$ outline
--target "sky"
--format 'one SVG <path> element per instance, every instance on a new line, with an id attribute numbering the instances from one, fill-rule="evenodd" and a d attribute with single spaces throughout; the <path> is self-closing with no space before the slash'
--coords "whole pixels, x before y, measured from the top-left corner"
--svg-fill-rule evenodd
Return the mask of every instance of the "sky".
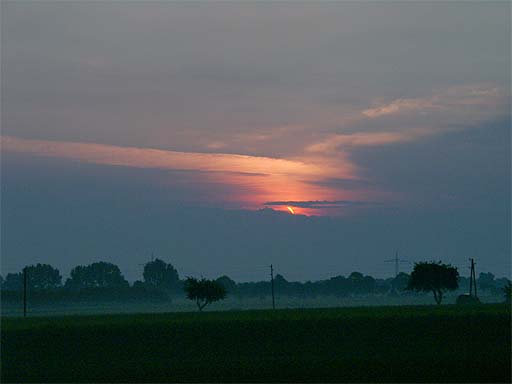
<path id="1" fill-rule="evenodd" d="M 101 260 L 117 263 L 130 282 L 140 278 L 143 263 L 153 256 L 172 263 L 181 275 L 216 277 L 224 273 L 238 281 L 267 279 L 269 263 L 289 280 L 314 280 L 357 271 L 379 277 L 393 276 L 393 265 L 383 262 L 399 252 L 406 272 L 419 260 L 440 260 L 457 266 L 467 276 L 470 256 L 477 260 L 477 272 L 491 272 L 499 276 L 511 276 L 510 165 L 510 77 L 511 11 L 507 2 L 71 2 L 2 1 L 1 6 L 1 274 L 19 271 L 25 264 L 51 263 L 66 277 L 72 267 Z"/>

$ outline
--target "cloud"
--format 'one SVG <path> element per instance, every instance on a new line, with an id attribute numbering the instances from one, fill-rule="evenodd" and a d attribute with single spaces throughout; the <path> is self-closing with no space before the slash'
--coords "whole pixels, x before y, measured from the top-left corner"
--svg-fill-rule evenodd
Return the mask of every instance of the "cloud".
<path id="1" fill-rule="evenodd" d="M 305 181 L 305 182 L 316 185 L 325 186 L 332 188 L 337 188 L 347 190 L 354 190 L 371 187 L 373 184 L 371 181 L 362 179 L 355 179 L 333 178 L 322 179 L 324 180 L 312 181 Z"/>
<path id="2" fill-rule="evenodd" d="M 479 107 L 479 110 L 474 110 L 478 115 L 484 118 L 488 117 L 489 110 L 484 107 L 490 107 L 493 113 L 490 115 L 495 118 L 495 107 L 502 108 L 502 113 L 506 113 L 506 107 L 510 98 L 505 89 L 499 87 L 486 85 L 465 85 L 463 86 L 455 86 L 435 91 L 431 96 L 422 98 L 404 98 L 396 99 L 388 103 L 378 105 L 375 107 L 363 110 L 362 114 L 367 117 L 373 119 L 389 115 L 402 115 L 412 113 L 417 113 L 424 114 L 446 112 L 456 116 L 468 107 Z"/>
<path id="3" fill-rule="evenodd" d="M 325 186 L 308 183 L 308 181 L 316 181 L 337 176 L 348 178 L 354 177 L 354 169 L 351 163 L 334 165 L 320 159 L 286 159 L 218 153 L 183 152 L 88 143 L 22 139 L 14 137 L 2 136 L 0 140 L 2 151 L 55 158 L 104 165 L 148 169 L 157 169 L 171 171 L 192 171 L 196 174 L 188 183 L 195 183 L 197 188 L 205 189 L 207 185 L 229 187 L 232 193 L 221 198 L 221 201 L 228 200 L 244 208 L 259 208 L 264 201 L 283 199 L 304 200 L 319 198 L 352 198 L 349 193 Z M 182 182 L 179 178 L 170 177 L 161 181 L 172 188 Z M 219 197 L 212 197 L 213 203 Z"/>
<path id="4" fill-rule="evenodd" d="M 420 110 L 424 111 L 430 109 L 434 109 L 436 106 L 432 104 L 429 100 L 415 99 L 397 99 L 388 104 L 377 107 L 364 110 L 362 114 L 370 118 L 375 118 L 386 115 L 402 113 L 410 111 Z"/>
<path id="5" fill-rule="evenodd" d="M 264 205 L 269 206 L 287 206 L 305 208 L 316 209 L 337 208 L 359 206 L 378 205 L 382 203 L 378 202 L 365 201 L 351 200 L 347 200 L 325 201 L 327 200 L 320 201 L 275 201 L 265 202 Z"/>
<path id="6" fill-rule="evenodd" d="M 63 158 L 99 164 L 115 165 L 139 168 L 147 168 L 181 170 L 196 170 L 218 172 L 227 172 L 284 175 L 298 175 L 318 177 L 328 174 L 329 170 L 317 165 L 295 160 L 232 154 L 187 152 L 172 151 L 147 148 L 127 147 L 90 143 L 50 141 L 46 140 L 31 140 L 5 136 L 0 138 L 3 150 L 43 156 Z"/>
<path id="7" fill-rule="evenodd" d="M 510 116 L 510 94 L 504 89 L 496 86 L 484 85 L 466 85 L 450 87 L 436 90 L 428 97 L 420 98 L 404 98 L 396 99 L 388 103 L 382 103 L 372 108 L 363 109 L 358 119 L 354 119 L 349 127 L 344 126 L 343 129 L 352 129 L 352 133 L 336 133 L 326 134 L 323 139 L 306 146 L 306 152 L 318 154 L 328 154 L 343 151 L 348 151 L 353 148 L 362 147 L 384 146 L 390 144 L 411 142 L 430 136 L 478 126 L 489 121 L 502 119 Z"/>
<path id="8" fill-rule="evenodd" d="M 207 148 L 215 150 L 223 148 L 227 145 L 226 144 L 220 141 L 211 141 L 213 142 L 209 142 L 206 146 Z"/>
<path id="9" fill-rule="evenodd" d="M 407 131 L 399 132 L 364 132 L 348 134 L 334 134 L 319 142 L 313 144 L 307 147 L 305 151 L 316 153 L 327 153 L 335 151 L 342 147 L 378 146 L 396 143 L 407 142 L 435 133 L 435 130 L 423 129 L 418 128 Z"/>

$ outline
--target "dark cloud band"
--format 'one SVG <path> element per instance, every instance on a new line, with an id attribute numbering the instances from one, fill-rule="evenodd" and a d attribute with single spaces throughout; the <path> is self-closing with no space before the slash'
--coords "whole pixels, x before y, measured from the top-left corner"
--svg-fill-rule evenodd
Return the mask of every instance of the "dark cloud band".
<path id="1" fill-rule="evenodd" d="M 378 202 L 364 201 L 346 200 L 342 200 L 330 201 L 324 200 L 322 201 L 273 201 L 264 203 L 264 205 L 269 206 L 288 206 L 306 208 L 318 209 L 333 208 L 337 208 L 355 206 L 359 206 L 378 205 L 382 203 Z"/>

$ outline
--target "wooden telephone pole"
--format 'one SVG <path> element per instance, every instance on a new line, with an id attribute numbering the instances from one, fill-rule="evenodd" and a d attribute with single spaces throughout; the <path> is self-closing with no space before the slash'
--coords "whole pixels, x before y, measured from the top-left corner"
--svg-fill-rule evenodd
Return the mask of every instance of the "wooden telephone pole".
<path id="1" fill-rule="evenodd" d="M 471 258 L 470 261 L 471 261 L 470 274 L 470 296 L 473 296 L 473 288 L 474 290 L 474 297 L 477 297 L 477 291 L 476 276 L 475 267 L 476 263 L 475 263 L 473 258 Z"/>
<path id="2" fill-rule="evenodd" d="M 23 270 L 23 316 L 26 317 L 27 311 L 27 267 L 24 267 Z"/>
<path id="3" fill-rule="evenodd" d="M 272 307 L 275 311 L 275 303 L 274 286 L 273 270 L 273 266 L 271 263 L 270 268 L 271 280 L 271 284 L 272 302 Z"/>

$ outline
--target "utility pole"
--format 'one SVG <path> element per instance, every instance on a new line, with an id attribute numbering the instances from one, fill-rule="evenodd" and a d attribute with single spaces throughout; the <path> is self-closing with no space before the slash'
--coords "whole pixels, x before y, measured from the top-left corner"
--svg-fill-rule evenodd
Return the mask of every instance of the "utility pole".
<path id="1" fill-rule="evenodd" d="M 469 295 L 472 296 L 473 294 L 473 264 L 472 259 L 468 259 L 471 261 L 470 272 L 470 290 Z"/>
<path id="2" fill-rule="evenodd" d="M 474 285 L 475 297 L 477 297 L 477 288 L 476 273 L 475 268 L 476 262 L 475 264 L 474 259 L 472 259 L 472 263 L 473 279 Z"/>
<path id="3" fill-rule="evenodd" d="M 470 274 L 470 296 L 472 296 L 473 294 L 473 289 L 474 287 L 474 296 L 477 297 L 477 291 L 476 276 L 475 267 L 476 263 L 475 263 L 473 258 L 471 258 L 470 261 L 471 261 Z"/>
<path id="4" fill-rule="evenodd" d="M 27 309 L 27 267 L 24 267 L 23 270 L 23 316 L 26 317 Z"/>
<path id="5" fill-rule="evenodd" d="M 391 259 L 385 260 L 385 262 L 394 262 L 395 264 L 395 277 L 397 277 L 399 273 L 399 263 L 405 263 L 409 261 L 407 260 L 405 260 L 399 259 L 398 255 L 398 251 L 396 251 L 395 258 Z"/>
<path id="6" fill-rule="evenodd" d="M 272 301 L 272 306 L 275 311 L 275 303 L 274 286 L 273 269 L 273 265 L 271 264 L 270 266 L 271 282 Z"/>

